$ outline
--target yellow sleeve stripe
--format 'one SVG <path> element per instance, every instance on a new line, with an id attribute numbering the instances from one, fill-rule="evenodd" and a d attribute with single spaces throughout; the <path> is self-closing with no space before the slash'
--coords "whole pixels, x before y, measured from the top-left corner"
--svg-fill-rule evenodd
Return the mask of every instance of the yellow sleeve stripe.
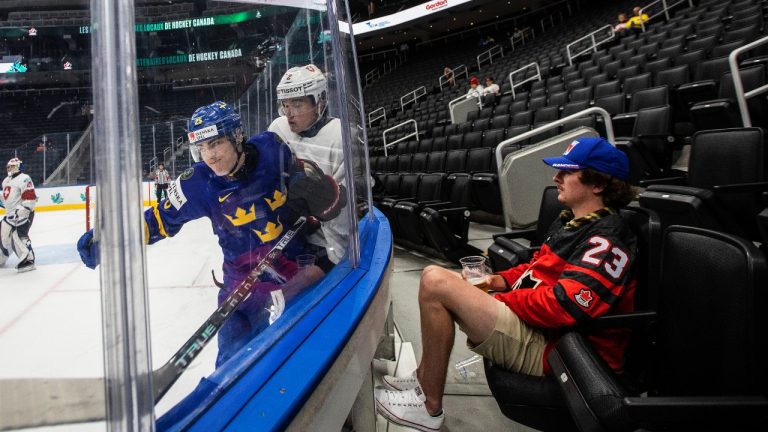
<path id="1" fill-rule="evenodd" d="M 152 210 L 153 208 L 153 214 L 158 225 L 159 233 L 164 237 L 169 237 L 169 236 L 166 231 L 163 223 L 161 218 L 159 214 L 159 211 L 157 205 L 153 205 Z"/>
<path id="2" fill-rule="evenodd" d="M 144 233 L 144 244 L 147 245 L 149 244 L 149 236 L 150 238 L 148 223 L 147 225 L 146 220 L 143 221 Z"/>

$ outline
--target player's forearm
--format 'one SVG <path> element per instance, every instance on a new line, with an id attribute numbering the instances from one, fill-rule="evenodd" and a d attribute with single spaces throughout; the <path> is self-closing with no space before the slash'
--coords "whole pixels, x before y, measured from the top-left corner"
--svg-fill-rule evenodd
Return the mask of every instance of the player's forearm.
<path id="1" fill-rule="evenodd" d="M 309 286 L 320 280 L 324 276 L 324 272 L 317 266 L 311 266 L 300 270 L 291 280 L 290 280 L 281 286 L 286 301 L 291 299 Z"/>

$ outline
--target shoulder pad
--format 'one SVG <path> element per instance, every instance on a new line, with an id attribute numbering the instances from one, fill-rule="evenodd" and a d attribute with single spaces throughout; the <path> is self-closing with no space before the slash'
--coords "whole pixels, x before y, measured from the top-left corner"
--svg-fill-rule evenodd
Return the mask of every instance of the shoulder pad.
<path id="1" fill-rule="evenodd" d="M 181 179 L 179 180 L 189 180 L 193 176 L 195 171 L 194 168 L 190 167 L 183 172 L 182 173 L 179 178 Z"/>

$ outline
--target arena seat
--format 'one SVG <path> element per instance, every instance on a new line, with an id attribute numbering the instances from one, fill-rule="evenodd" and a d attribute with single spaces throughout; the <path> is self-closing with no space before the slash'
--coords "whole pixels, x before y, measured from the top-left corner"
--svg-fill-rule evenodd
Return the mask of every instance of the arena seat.
<path id="1" fill-rule="evenodd" d="M 731 235 L 690 227 L 674 226 L 664 236 L 660 276 L 658 317 L 652 331 L 653 349 L 649 349 L 645 372 L 647 385 L 640 389 L 627 387 L 626 380 L 612 372 L 581 335 L 574 332 L 565 334 L 548 357 L 569 409 L 581 430 L 747 430 L 768 420 L 768 399 L 765 394 L 766 373 L 763 367 L 768 349 L 768 340 L 765 336 L 766 318 L 761 309 L 765 301 L 765 287 L 768 282 L 766 258 L 752 243 Z M 728 295 L 721 295 L 722 286 L 728 286 Z M 713 315 L 723 319 L 712 320 Z"/>
<path id="2" fill-rule="evenodd" d="M 444 172 L 445 167 L 446 151 L 433 151 L 428 154 L 426 172 L 429 173 L 440 172 Z"/>
<path id="3" fill-rule="evenodd" d="M 522 263 L 530 261 L 534 252 L 538 249 L 545 239 L 551 224 L 559 214 L 566 207 L 557 200 L 558 192 L 556 186 L 549 186 L 544 189 L 538 217 L 535 227 L 507 232 L 493 236 L 494 242 L 487 250 L 487 255 L 494 271 L 501 271 Z M 522 243 L 514 239 L 525 239 L 528 244 Z"/>
<path id="4" fill-rule="evenodd" d="M 700 131 L 694 134 L 687 177 L 678 177 L 640 182 L 648 188 L 638 196 L 640 205 L 656 211 L 661 218 L 663 228 L 675 224 L 694 226 L 727 232 L 757 241 L 760 237 L 755 218 L 764 206 L 760 194 L 768 189 L 766 174 L 766 155 L 763 129 L 755 127 Z"/>
<path id="5" fill-rule="evenodd" d="M 441 204 L 426 205 L 419 215 L 421 223 L 417 226 L 421 227 L 426 240 L 422 247 L 426 246 L 439 256 L 458 264 L 460 258 L 471 255 L 479 255 L 481 251 L 467 243 L 468 239 L 469 219 L 469 209 L 464 205 L 468 202 L 469 188 L 469 176 L 465 174 L 449 175 L 448 181 L 451 186 L 447 196 L 449 200 Z"/>
<path id="6" fill-rule="evenodd" d="M 506 132 L 504 128 L 498 128 L 494 129 L 488 130 L 483 134 L 482 143 L 482 147 L 490 147 L 492 148 L 505 139 Z"/>
<path id="7" fill-rule="evenodd" d="M 693 105 L 690 109 L 691 118 L 698 130 L 738 127 L 742 125 L 741 116 L 736 106 L 732 74 L 728 72 L 722 76 L 718 95 L 719 99 L 700 102 Z M 766 67 L 760 64 L 739 69 L 745 93 L 765 84 L 766 78 L 765 73 Z M 753 123 L 759 125 L 767 125 L 768 105 L 765 98 L 755 97 L 747 101 L 751 117 L 754 119 Z"/>
<path id="8" fill-rule="evenodd" d="M 564 395 L 569 395 L 559 390 L 557 377 L 559 373 L 552 376 L 537 377 L 511 372 L 494 365 L 491 361 L 485 360 L 485 372 L 490 390 L 504 415 L 515 421 L 536 429 L 550 431 L 561 431 L 578 430 L 569 412 Z M 621 214 L 638 238 L 638 249 L 636 275 L 638 282 L 636 293 L 640 292 L 640 298 L 646 299 L 650 298 L 643 291 L 651 291 L 655 289 L 658 246 L 661 233 L 659 224 L 655 214 L 643 209 L 629 207 L 621 210 Z M 604 316 L 594 320 L 591 324 L 599 328 L 618 326 L 612 323 L 624 316 Z M 638 322 L 647 323 L 655 314 L 648 304 L 640 304 L 644 312 L 633 315 Z M 588 332 L 591 327 L 582 327 L 578 330 Z M 642 357 L 632 364 L 643 364 Z M 629 357 L 634 347 L 630 345 L 627 355 Z"/>
<path id="9" fill-rule="evenodd" d="M 672 133 L 671 108 L 667 104 L 650 108 L 643 108 L 638 111 L 631 139 L 617 139 L 616 146 L 627 154 L 630 164 L 630 183 L 636 185 L 642 180 L 670 176 L 673 150 L 677 150 Z"/>
<path id="10" fill-rule="evenodd" d="M 412 199 L 398 200 L 394 205 L 392 212 L 394 217 L 394 221 L 398 228 L 398 235 L 395 241 L 403 240 L 417 244 L 422 244 L 424 240 L 423 230 L 420 228 L 419 216 L 421 210 L 425 205 L 438 203 L 444 201 L 444 195 L 443 186 L 445 179 L 445 174 L 442 173 L 420 174 L 417 191 Z"/>
<path id="11" fill-rule="evenodd" d="M 411 171 L 415 173 L 421 173 L 426 172 L 427 167 L 428 153 L 416 153 L 412 155 L 411 166 Z"/>

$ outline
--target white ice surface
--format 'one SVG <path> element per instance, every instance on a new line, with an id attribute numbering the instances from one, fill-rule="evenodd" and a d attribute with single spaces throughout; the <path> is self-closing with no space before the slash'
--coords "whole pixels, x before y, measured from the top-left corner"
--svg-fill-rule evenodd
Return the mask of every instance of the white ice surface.
<path id="1" fill-rule="evenodd" d="M 10 378 L 67 378 L 104 376 L 99 272 L 86 268 L 79 259 L 76 242 L 84 230 L 84 211 L 41 212 L 36 215 L 30 234 L 36 257 L 36 271 L 17 273 L 14 267 L 18 260 L 13 255 L 0 270 L 0 380 Z M 218 289 L 213 285 L 210 272 L 214 268 L 220 280 L 223 257 L 207 218 L 187 223 L 177 236 L 146 247 L 153 368 L 159 368 L 202 323 L 215 309 Z M 195 387 L 200 378 L 213 372 L 217 341 L 212 341 L 159 404 L 155 413 L 159 416 Z M 97 424 L 36 429 L 41 430 L 105 430 L 104 424 Z M 3 387 L 0 391 L 13 391 Z"/>

